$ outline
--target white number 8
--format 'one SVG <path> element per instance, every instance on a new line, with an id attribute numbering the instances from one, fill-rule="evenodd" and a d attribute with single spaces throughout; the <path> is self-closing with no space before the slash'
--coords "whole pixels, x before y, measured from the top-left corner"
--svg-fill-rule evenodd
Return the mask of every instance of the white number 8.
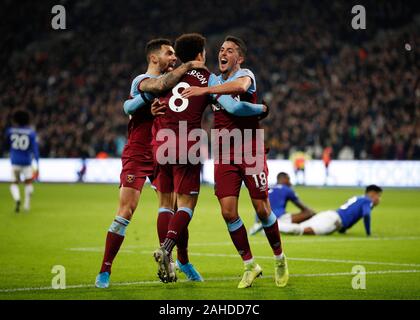
<path id="1" fill-rule="evenodd" d="M 185 89 L 191 86 L 187 83 L 185 82 L 181 82 L 175 86 L 172 90 L 172 96 L 169 100 L 169 106 L 172 111 L 177 112 L 181 112 L 185 110 L 188 107 L 189 101 L 188 99 L 182 98 L 181 94 L 178 89 Z M 178 99 L 182 101 L 181 105 L 177 106 L 175 103 Z"/>

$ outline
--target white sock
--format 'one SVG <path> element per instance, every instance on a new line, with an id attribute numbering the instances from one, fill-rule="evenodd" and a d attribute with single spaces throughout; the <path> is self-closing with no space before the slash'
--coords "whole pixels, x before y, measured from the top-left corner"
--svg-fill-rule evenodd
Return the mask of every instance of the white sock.
<path id="1" fill-rule="evenodd" d="M 278 260 L 276 261 L 283 260 L 284 256 L 283 252 L 279 255 L 275 255 L 275 259 Z"/>
<path id="2" fill-rule="evenodd" d="M 18 184 L 13 183 L 13 184 L 10 185 L 10 191 L 15 202 L 18 201 L 20 201 L 20 193 Z"/>
<path id="3" fill-rule="evenodd" d="M 30 206 L 30 202 L 31 196 L 33 192 L 33 185 L 31 184 L 25 184 L 24 190 L 25 194 L 25 199 L 24 206 L 25 210 L 29 210 Z"/>
<path id="4" fill-rule="evenodd" d="M 279 231 L 282 233 L 290 234 L 301 235 L 303 232 L 303 228 L 298 224 L 294 224 L 284 223 L 279 221 L 278 223 Z"/>
<path id="5" fill-rule="evenodd" d="M 254 263 L 254 259 L 252 258 L 248 260 L 244 260 L 244 264 L 247 265 Z"/>

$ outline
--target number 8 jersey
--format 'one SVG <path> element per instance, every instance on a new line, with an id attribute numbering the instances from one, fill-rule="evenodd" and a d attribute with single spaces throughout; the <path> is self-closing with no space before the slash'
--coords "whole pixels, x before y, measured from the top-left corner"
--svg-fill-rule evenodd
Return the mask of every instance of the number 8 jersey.
<path id="1" fill-rule="evenodd" d="M 185 99 L 181 96 L 182 91 L 191 86 L 207 87 L 208 85 L 210 74 L 206 69 L 193 69 L 185 74 L 177 85 L 164 96 L 159 99 L 166 102 L 168 106 L 164 115 L 155 118 L 153 128 L 153 144 L 155 147 L 164 143 L 164 141 L 158 141 L 157 136 L 159 130 L 166 129 L 171 129 L 175 134 L 177 138 L 177 145 L 179 145 L 180 139 L 191 145 L 195 143 L 195 141 L 188 143 L 183 135 L 186 127 L 186 134 L 188 134 L 191 130 L 201 128 L 202 116 L 207 106 L 211 103 L 211 99 L 209 95 L 196 96 Z M 182 122 L 180 127 L 181 120 Z"/>
<path id="2" fill-rule="evenodd" d="M 6 130 L 7 141 L 10 147 L 10 157 L 12 165 L 26 166 L 30 166 L 32 163 L 32 159 L 35 158 L 37 162 L 39 159 L 39 152 L 38 145 L 36 139 L 36 132 L 28 127 L 13 127 Z"/>

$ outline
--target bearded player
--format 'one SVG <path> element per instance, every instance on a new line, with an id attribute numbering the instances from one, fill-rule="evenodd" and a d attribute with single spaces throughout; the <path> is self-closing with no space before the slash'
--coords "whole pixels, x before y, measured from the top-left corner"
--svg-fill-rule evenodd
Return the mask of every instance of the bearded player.
<path id="1" fill-rule="evenodd" d="M 168 107 L 163 115 L 155 119 L 155 134 L 154 141 L 156 161 L 158 165 L 157 175 L 153 184 L 164 195 L 168 195 L 175 191 L 178 209 L 170 221 L 166 238 L 162 246 L 154 252 L 154 257 L 159 269 L 158 275 L 169 278 L 170 270 L 169 258 L 174 247 L 179 244 L 179 237 L 186 230 L 192 218 L 197 201 L 200 187 L 200 163 L 192 161 L 189 155 L 195 143 L 187 142 L 187 136 L 195 129 L 201 129 L 201 121 L 204 110 L 211 101 L 209 96 L 198 96 L 187 99 L 182 98 L 181 92 L 191 86 L 206 87 L 215 81 L 215 75 L 211 75 L 207 70 L 191 70 L 184 75 L 179 83 L 162 99 Z M 176 40 L 175 47 L 177 54 L 181 61 L 196 60 L 205 62 L 205 38 L 198 34 L 184 34 Z M 238 102 L 231 97 L 217 95 L 216 99 L 227 110 L 236 114 L 245 116 L 262 114 L 267 111 L 267 106 L 250 104 L 245 102 Z M 181 126 L 185 126 L 185 135 L 179 134 Z M 174 139 L 170 139 L 169 131 L 177 135 Z"/>
<path id="2" fill-rule="evenodd" d="M 152 179 L 154 165 L 151 145 L 153 117 L 150 110 L 150 106 L 153 99 L 153 94 L 159 94 L 166 91 L 174 86 L 185 72 L 193 68 L 201 67 L 202 63 L 188 62 L 173 70 L 177 59 L 170 41 L 165 39 L 156 39 L 149 42 L 146 46 L 146 54 L 148 65 L 146 73 L 138 76 L 132 81 L 130 95 L 141 106 L 134 111 L 130 103 L 124 105 L 125 112 L 131 115 L 128 127 L 128 141 L 124 148 L 122 156 L 122 170 L 120 176 L 120 199 L 117 214 L 107 233 L 104 256 L 99 275 L 97 276 L 95 284 L 97 288 L 108 288 L 112 264 L 125 237 L 126 230 L 131 220 L 138 203 L 143 186 L 147 178 Z M 173 203 L 166 204 L 169 211 L 173 209 Z M 158 221 L 162 219 L 167 220 L 165 216 L 158 215 Z M 165 225 L 159 222 L 158 225 Z M 165 72 L 169 72 L 162 76 Z"/>
<path id="3" fill-rule="evenodd" d="M 246 136 L 245 130 L 251 129 L 253 133 L 252 141 L 248 141 L 252 146 L 252 154 L 257 154 L 256 166 L 257 170 L 257 162 L 263 163 L 263 167 L 249 175 L 251 167 L 245 158 L 250 155 L 240 150 L 242 154 L 242 161 L 239 165 L 234 158 L 237 154 L 238 150 L 231 149 L 231 163 L 215 163 L 215 193 L 219 201 L 222 214 L 233 242 L 244 263 L 244 274 L 237 288 L 245 288 L 250 287 L 255 279 L 262 274 L 262 268 L 254 261 L 247 236 L 247 232 L 238 212 L 238 200 L 242 183 L 247 187 L 255 210 L 264 230 L 275 257 L 275 282 L 277 286 L 282 287 L 286 286 L 289 276 L 286 259 L 283 253 L 276 216 L 271 209 L 268 197 L 268 171 L 265 154 L 257 150 L 264 149 L 262 139 L 257 140 L 257 129 L 259 129 L 259 117 L 240 118 L 228 113 L 220 106 L 214 108 L 215 128 L 221 130 L 225 129 L 232 133 L 239 130 Z M 218 78 L 219 83 L 226 85 L 198 88 L 192 87 L 185 90 L 182 95 L 185 99 L 205 94 L 224 94 L 228 92 L 234 93 L 236 98 L 242 101 L 256 102 L 257 98 L 256 82 L 254 74 L 248 69 L 242 69 L 241 65 L 245 60 L 247 48 L 243 40 L 233 36 L 227 36 L 219 51 L 219 68 L 221 73 Z M 223 148 L 220 144 L 219 150 Z"/>

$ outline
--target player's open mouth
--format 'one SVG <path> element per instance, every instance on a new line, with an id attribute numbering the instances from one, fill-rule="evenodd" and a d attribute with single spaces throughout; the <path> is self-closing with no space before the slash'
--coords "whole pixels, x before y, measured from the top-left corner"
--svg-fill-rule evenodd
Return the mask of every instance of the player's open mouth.
<path id="1" fill-rule="evenodd" d="M 224 58 L 221 58 L 220 60 L 220 64 L 223 65 L 227 64 L 228 62 L 228 60 Z"/>
<path id="2" fill-rule="evenodd" d="M 175 68 L 175 63 L 171 64 L 169 64 L 167 68 L 167 72 L 173 71 Z"/>

